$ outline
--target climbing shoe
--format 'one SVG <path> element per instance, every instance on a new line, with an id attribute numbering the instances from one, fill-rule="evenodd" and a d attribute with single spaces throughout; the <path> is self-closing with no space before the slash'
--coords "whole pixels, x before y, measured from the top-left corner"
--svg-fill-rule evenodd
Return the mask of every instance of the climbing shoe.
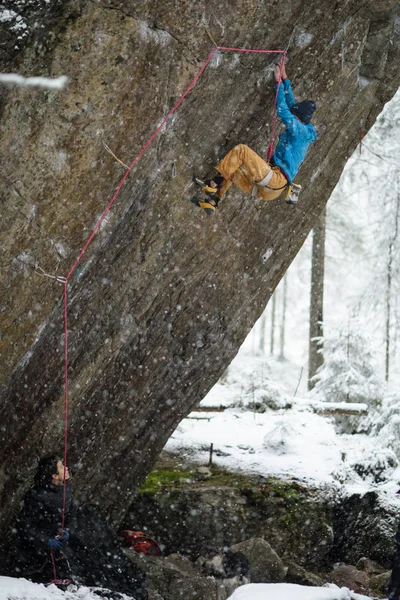
<path id="1" fill-rule="evenodd" d="M 215 211 L 217 207 L 211 204 L 205 200 L 202 200 L 196 197 L 191 197 L 191 202 L 206 212 L 206 214 L 213 214 Z"/>
<path id="2" fill-rule="evenodd" d="M 203 180 L 199 178 L 196 176 L 193 177 L 193 182 L 201 188 L 206 194 L 206 195 L 214 200 L 216 200 L 216 195 L 219 187 L 215 187 L 211 186 L 211 181 L 216 181 L 214 180 Z"/>
<path id="3" fill-rule="evenodd" d="M 208 214 L 212 214 L 217 209 L 220 199 L 218 195 L 218 187 L 224 180 L 222 176 L 218 174 L 211 180 L 204 180 L 196 176 L 194 176 L 192 181 L 205 193 L 205 198 L 203 199 L 195 197 L 192 197 L 191 200 L 195 205 L 201 208 Z M 216 188 L 210 184 L 212 180 L 217 186 Z"/>
<path id="4" fill-rule="evenodd" d="M 285 197 L 285 202 L 290 205 L 296 205 L 298 202 L 298 198 L 302 188 L 302 186 L 298 184 L 292 183 L 288 188 L 288 190 Z"/>

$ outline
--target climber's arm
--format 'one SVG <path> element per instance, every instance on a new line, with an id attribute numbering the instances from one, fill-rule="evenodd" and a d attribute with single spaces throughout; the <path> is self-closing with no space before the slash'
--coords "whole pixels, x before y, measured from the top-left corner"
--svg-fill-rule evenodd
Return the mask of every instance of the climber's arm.
<path id="1" fill-rule="evenodd" d="M 281 84 L 278 89 L 277 102 L 277 114 L 287 129 L 291 134 L 296 134 L 300 128 L 300 124 L 296 117 L 291 113 L 290 108 L 287 101 L 287 97 L 284 89 L 286 84 Z M 289 82 L 289 86 L 290 84 L 289 80 L 284 80 Z"/>
<path id="2" fill-rule="evenodd" d="M 288 108 L 291 109 L 294 105 L 296 103 L 290 81 L 288 78 L 284 78 L 282 84 L 283 84 L 284 92 L 285 97 Z"/>
<path id="3" fill-rule="evenodd" d="M 290 133 L 295 134 L 298 129 L 298 122 L 290 110 L 295 103 L 295 99 L 293 93 L 290 81 L 287 76 L 285 66 L 280 65 L 276 65 L 274 69 L 274 75 L 276 83 L 275 89 L 278 89 L 277 100 L 277 114 Z"/>

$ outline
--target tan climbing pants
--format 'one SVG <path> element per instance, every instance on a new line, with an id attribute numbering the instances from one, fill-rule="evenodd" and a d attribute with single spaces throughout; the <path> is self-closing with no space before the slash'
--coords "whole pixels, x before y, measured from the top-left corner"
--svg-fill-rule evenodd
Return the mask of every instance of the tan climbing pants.
<path id="1" fill-rule="evenodd" d="M 272 167 L 259 156 L 254 151 L 244 144 L 239 144 L 232 149 L 215 168 L 223 176 L 225 180 L 218 193 L 218 197 L 222 197 L 233 183 L 247 193 L 252 194 L 255 183 L 263 180 L 272 169 L 273 174 L 268 183 L 268 187 L 257 187 L 257 197 L 266 200 L 272 200 L 277 198 L 284 191 L 283 187 L 287 185 L 288 181 L 277 166 Z"/>

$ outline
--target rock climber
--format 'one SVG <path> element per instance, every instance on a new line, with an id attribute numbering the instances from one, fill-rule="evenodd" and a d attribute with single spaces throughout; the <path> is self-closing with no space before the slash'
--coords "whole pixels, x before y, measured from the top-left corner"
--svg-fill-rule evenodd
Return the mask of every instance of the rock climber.
<path id="1" fill-rule="evenodd" d="M 269 163 L 265 161 L 246 145 L 240 144 L 233 148 L 216 167 L 219 174 L 205 181 L 194 176 L 193 181 L 200 186 L 206 194 L 206 199 L 202 201 L 196 198 L 191 199 L 195 204 L 210 214 L 215 211 L 224 195 L 233 183 L 252 196 L 267 200 L 276 199 L 286 188 L 288 192 L 286 202 L 290 204 L 297 204 L 297 196 L 300 186 L 293 184 L 293 180 L 305 158 L 308 148 L 315 140 L 317 136 L 316 130 L 310 122 L 316 109 L 316 103 L 312 100 L 306 100 L 296 103 L 290 81 L 287 76 L 284 65 L 276 65 L 274 69 L 275 86 L 278 90 L 277 97 L 277 114 L 286 128 L 281 134 L 275 151 Z"/>
<path id="2" fill-rule="evenodd" d="M 72 498 L 69 469 L 64 467 L 62 459 L 56 456 L 50 456 L 40 460 L 32 489 L 25 496 L 22 508 L 8 540 L 4 565 L 0 564 L 0 571 L 7 575 L 26 578 L 39 583 L 48 583 L 52 582 L 61 587 L 66 586 L 71 582 L 80 585 L 100 587 L 127 595 L 134 600 L 147 600 L 148 595 L 145 586 L 145 574 L 138 568 L 133 560 L 127 557 L 121 548 L 121 541 L 110 528 L 97 505 L 86 503 L 80 503 Z M 62 525 L 62 516 L 64 489 L 65 489 L 64 529 Z M 92 468 L 101 468 L 93 463 Z"/>
<path id="3" fill-rule="evenodd" d="M 65 488 L 65 507 L 64 526 L 68 524 L 72 499 L 68 468 L 64 468 L 63 462 L 59 456 L 48 456 L 40 461 L 37 470 L 33 487 L 25 497 L 23 506 L 15 527 L 17 538 L 18 551 L 14 556 L 14 571 L 34 581 L 64 581 L 68 574 L 68 562 L 65 556 L 65 550 L 69 537 L 69 531 L 62 526 L 62 517 L 64 493 Z"/>

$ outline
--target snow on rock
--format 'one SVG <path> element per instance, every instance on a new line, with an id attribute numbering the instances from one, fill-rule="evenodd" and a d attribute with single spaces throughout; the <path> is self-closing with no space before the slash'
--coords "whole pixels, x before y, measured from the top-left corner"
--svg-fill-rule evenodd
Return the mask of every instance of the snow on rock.
<path id="1" fill-rule="evenodd" d="M 60 90 L 64 88 L 68 80 L 67 76 L 61 76 L 57 78 L 50 78 L 38 76 L 39 77 L 24 77 L 18 74 L 11 73 L 3 74 L 0 73 L 0 83 L 11 85 L 17 85 L 27 87 L 37 87 L 47 89 L 53 89 Z"/>
<path id="2" fill-rule="evenodd" d="M 362 415 L 367 413 L 368 409 L 368 404 L 360 402 L 359 403 L 331 402 L 317 402 L 315 401 L 310 403 L 310 407 L 316 411 L 326 412 L 330 412 L 334 413 L 343 410 L 351 411 L 353 414 L 357 414 Z"/>
<path id="3" fill-rule="evenodd" d="M 265 436 L 263 445 L 268 450 L 278 455 L 282 455 L 291 453 L 295 453 L 295 448 L 294 443 L 299 434 L 302 435 L 296 424 L 292 424 L 286 420 L 282 420 L 277 422 L 275 427 Z"/>
<path id="4" fill-rule="evenodd" d="M 239 391 L 232 393 L 232 389 L 227 386 L 220 383 L 217 383 L 210 391 L 205 398 L 201 401 L 201 407 L 207 408 L 216 407 L 227 407 L 231 406 L 237 402 L 240 398 Z"/>
<path id="5" fill-rule="evenodd" d="M 268 362 L 264 357 L 249 356 L 240 352 L 221 382 L 214 387 L 201 403 L 201 408 L 224 407 L 224 412 L 202 414 L 203 419 L 191 412 L 190 418 L 182 421 L 166 445 L 166 450 L 172 452 L 183 452 L 191 455 L 192 459 L 202 462 L 208 458 L 210 444 L 214 443 L 214 463 L 229 469 L 246 471 L 257 475 L 285 477 L 308 481 L 313 484 L 335 483 L 336 476 L 342 469 L 342 444 L 335 432 L 333 419 L 315 415 L 304 400 L 292 398 L 284 387 L 271 381 Z"/>
<path id="6" fill-rule="evenodd" d="M 98 589 L 99 594 L 96 591 L 86 587 L 79 587 L 72 585 L 65 591 L 60 590 L 56 585 L 52 584 L 48 586 L 41 584 L 34 583 L 25 579 L 6 577 L 0 576 L 0 600 L 99 600 L 101 597 L 104 600 L 114 597 L 112 593 L 108 596 L 107 591 Z M 119 600 L 130 600 L 130 597 L 123 594 L 118 594 Z"/>
<path id="7" fill-rule="evenodd" d="M 355 594 L 346 588 L 330 587 L 310 587 L 293 584 L 249 584 L 238 588 L 227 600 L 363 600 L 367 600 L 367 597 L 361 595 Z"/>
<path id="8" fill-rule="evenodd" d="M 27 24 L 23 17 L 19 14 L 13 10 L 7 9 L 0 5 L 0 24 L 4 24 L 7 25 L 9 31 L 14 35 L 16 40 L 16 44 L 15 48 L 18 49 L 18 42 L 29 34 L 29 29 Z"/>

